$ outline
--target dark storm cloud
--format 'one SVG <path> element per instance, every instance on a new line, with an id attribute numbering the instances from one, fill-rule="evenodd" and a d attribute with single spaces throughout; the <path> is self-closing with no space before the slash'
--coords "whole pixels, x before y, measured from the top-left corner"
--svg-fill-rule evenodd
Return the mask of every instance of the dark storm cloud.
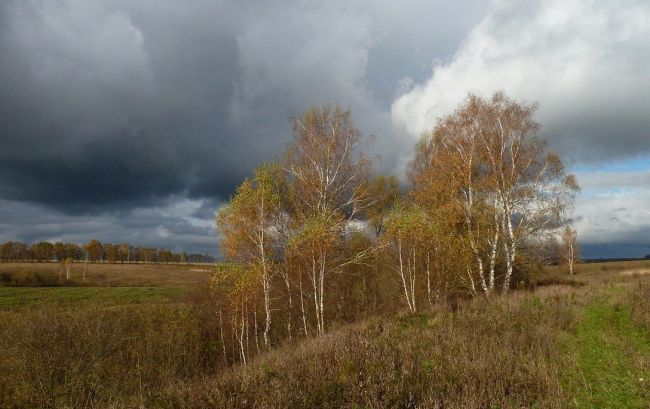
<path id="1" fill-rule="evenodd" d="M 411 145 L 400 140 L 387 110 L 405 78 L 424 79 L 435 59 L 449 58 L 469 28 L 479 20 L 488 5 L 469 0 L 457 3 L 418 1 L 403 5 L 385 1 L 311 3 L 291 0 L 270 2 L 193 0 L 185 2 L 98 0 L 10 0 L 0 3 L 0 177 L 4 238 L 29 240 L 52 238 L 81 241 L 94 237 L 110 241 L 131 240 L 134 236 L 149 244 L 215 242 L 214 231 L 197 229 L 202 222 L 210 224 L 216 207 L 260 161 L 278 158 L 290 136 L 289 116 L 297 115 L 313 103 L 338 103 L 353 110 L 354 119 L 364 133 L 377 135 L 374 151 L 381 157 L 381 170 L 395 171 Z M 192 202 L 191 213 L 179 218 L 159 209 Z"/>
<path id="2" fill-rule="evenodd" d="M 0 7 L 0 54 L 4 56 L 0 71 L 0 85 L 5 93 L 0 102 L 1 145 L 0 194 L 6 198 L 46 204 L 70 212 L 95 211 L 153 203 L 162 197 L 183 193 L 193 197 L 227 197 L 237 182 L 262 160 L 276 157 L 289 137 L 288 118 L 314 103 L 334 102 L 353 109 L 358 122 L 365 131 L 382 137 L 376 148 L 390 153 L 395 134 L 384 106 L 388 106 L 403 73 L 422 74 L 437 54 L 447 55 L 461 38 L 464 28 L 437 31 L 446 34 L 428 46 L 423 30 L 399 31 L 389 24 L 395 5 L 348 6 L 343 3 L 319 7 L 292 1 L 259 5 L 252 2 L 207 2 L 198 0 L 181 4 L 146 1 L 5 1 Z M 421 1 L 402 11 L 401 29 L 415 16 L 421 21 L 435 8 Z M 415 47 L 396 71 L 385 73 L 375 67 L 390 67 L 407 40 Z M 385 167 L 395 167 L 397 156 L 384 154 Z M 473 23 L 467 13 L 462 16 L 466 25 Z"/>
<path id="3" fill-rule="evenodd" d="M 202 206 L 210 206 L 214 209 L 218 205 L 214 202 L 208 203 L 206 201 L 172 198 L 155 207 L 135 208 L 123 211 L 93 215 L 71 215 L 48 209 L 41 205 L 28 204 L 0 199 L 0 242 L 20 239 L 27 242 L 34 242 L 42 240 L 84 243 L 93 238 L 104 242 L 117 243 L 126 241 L 137 245 L 161 247 L 182 251 L 214 254 L 218 253 L 216 233 L 210 219 L 196 218 L 194 212 Z"/>
<path id="4" fill-rule="evenodd" d="M 234 187 L 261 161 L 279 158 L 290 137 L 289 118 L 315 103 L 337 103 L 352 110 L 354 121 L 364 133 L 376 136 L 372 152 L 382 159 L 376 166 L 381 172 L 402 175 L 416 138 L 440 116 L 450 112 L 470 90 L 488 94 L 499 88 L 519 99 L 540 102 L 539 118 L 554 147 L 573 165 L 596 167 L 605 162 L 650 154 L 648 114 L 650 85 L 650 8 L 641 0 L 609 1 L 473 1 L 334 1 L 315 3 L 298 0 L 255 1 L 53 0 L 6 0 L 0 4 L 0 226 L 4 239 L 35 240 L 53 238 L 85 242 L 88 238 L 210 250 L 216 242 L 212 221 L 215 208 L 232 193 Z M 602 187 L 591 187 L 587 170 L 585 194 L 576 207 L 579 232 L 593 246 L 609 241 L 640 246 L 647 234 L 648 179 L 620 183 L 631 176 L 615 171 L 599 176 Z M 608 211 L 624 205 L 629 211 L 623 214 Z"/>
<path id="5" fill-rule="evenodd" d="M 194 195 L 225 195 L 253 163 L 252 158 L 241 155 L 235 164 L 232 158 L 245 150 L 247 144 L 228 124 L 228 104 L 237 70 L 237 48 L 232 33 L 221 32 L 219 22 L 193 20 L 188 16 L 165 21 L 165 12 L 152 15 L 136 8 L 127 12 L 116 4 L 103 6 L 95 2 L 10 2 L 2 5 L 1 52 L 5 57 L 0 70 L 0 83 L 6 92 L 0 106 L 2 161 L 0 173 L 4 197 L 43 203 L 71 211 L 103 209 L 142 203 L 184 191 Z"/>

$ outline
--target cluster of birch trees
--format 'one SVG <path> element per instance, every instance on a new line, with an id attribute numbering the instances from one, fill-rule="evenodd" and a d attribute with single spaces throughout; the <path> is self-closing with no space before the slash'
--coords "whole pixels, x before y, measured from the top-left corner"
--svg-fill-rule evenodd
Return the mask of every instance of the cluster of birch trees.
<path id="1" fill-rule="evenodd" d="M 525 265 L 535 258 L 536 246 L 564 229 L 578 186 L 574 175 L 567 174 L 560 158 L 538 136 L 539 124 L 534 120 L 535 106 L 515 101 L 498 92 L 488 100 L 471 94 L 455 112 L 439 120 L 434 129 L 422 136 L 408 170 L 408 186 L 401 186 L 394 177 L 373 175 L 371 163 L 364 150 L 367 140 L 352 123 L 350 112 L 331 106 L 313 107 L 293 121 L 293 137 L 282 162 L 262 164 L 217 213 L 216 223 L 221 235 L 221 251 L 231 263 L 215 272 L 210 285 L 221 336 L 224 361 L 247 361 L 250 356 L 292 337 L 323 333 L 335 322 L 355 319 L 360 316 L 404 309 L 414 313 L 449 297 L 486 295 L 508 292 L 525 272 Z"/>

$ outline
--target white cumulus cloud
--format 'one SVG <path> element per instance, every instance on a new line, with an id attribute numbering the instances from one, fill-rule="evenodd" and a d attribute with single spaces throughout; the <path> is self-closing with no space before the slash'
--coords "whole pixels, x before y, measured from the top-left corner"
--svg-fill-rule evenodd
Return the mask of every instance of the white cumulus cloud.
<path id="1" fill-rule="evenodd" d="M 511 0 L 495 2 L 493 8 L 469 34 L 450 62 L 436 65 L 429 79 L 414 86 L 394 101 L 391 112 L 393 121 L 402 126 L 414 137 L 433 126 L 438 118 L 451 112 L 470 91 L 487 96 L 500 89 L 520 100 L 541 103 L 538 117 L 553 145 L 571 161 L 585 162 L 624 158 L 644 151 L 649 153 L 650 100 L 650 4 L 645 0 L 601 1 L 585 0 L 543 0 L 522 2 Z"/>

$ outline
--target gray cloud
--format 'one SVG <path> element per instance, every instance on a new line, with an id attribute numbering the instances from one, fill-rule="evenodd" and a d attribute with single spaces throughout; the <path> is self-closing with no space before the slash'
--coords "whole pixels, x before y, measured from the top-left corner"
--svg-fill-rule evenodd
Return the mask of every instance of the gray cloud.
<path id="1" fill-rule="evenodd" d="M 455 107 L 468 91 L 489 93 L 499 88 L 520 99 L 540 102 L 539 118 L 554 145 L 571 164 L 598 167 L 604 162 L 648 155 L 650 62 L 650 8 L 642 0 L 608 1 L 457 1 L 377 1 L 312 3 L 299 0 L 280 0 L 269 2 L 192 0 L 180 3 L 145 0 L 8 0 L 0 4 L 0 192 L 0 239 L 85 241 L 91 238 L 214 252 L 217 240 L 211 223 L 215 209 L 260 161 L 278 158 L 290 137 L 289 117 L 316 103 L 338 103 L 352 110 L 354 120 L 364 133 L 376 135 L 373 152 L 380 157 L 379 170 L 401 175 L 418 134 Z M 576 220 L 581 236 L 594 252 L 614 242 L 620 255 L 642 250 L 650 229 L 645 225 L 648 181 L 642 165 L 637 175 L 628 172 L 580 173 L 585 193 L 576 206 Z"/>
<path id="2" fill-rule="evenodd" d="M 46 208 L 40 205 L 4 200 L 0 200 L 0 242 L 20 239 L 29 242 L 45 240 L 83 243 L 94 237 L 103 242 L 117 243 L 126 241 L 138 245 L 160 247 L 181 251 L 216 254 L 218 237 L 210 219 L 201 214 L 201 209 L 208 206 L 214 209 L 217 203 L 198 200 L 171 198 L 154 207 L 136 208 L 114 212 L 90 215 L 71 215 Z"/>
<path id="3" fill-rule="evenodd" d="M 164 202 L 190 200 L 213 204 L 228 197 L 235 185 L 261 161 L 279 156 L 289 138 L 289 117 L 316 103 L 338 103 L 353 110 L 355 120 L 365 133 L 377 135 L 374 151 L 382 157 L 381 170 L 393 171 L 410 148 L 410 143 L 402 143 L 387 111 L 403 76 L 423 79 L 435 60 L 448 58 L 467 31 L 482 15 L 486 6 L 468 0 L 451 6 L 442 2 L 416 1 L 402 7 L 391 2 L 331 2 L 319 4 L 288 0 L 267 3 L 193 0 L 188 2 L 69 0 L 10 0 L 0 4 L 0 86 L 4 90 L 0 103 L 0 196 L 8 222 L 3 227 L 4 237 L 28 240 L 58 236 L 84 239 L 98 235 L 114 241 L 123 235 L 149 232 L 157 242 L 188 241 L 176 233 L 160 238 L 155 233 L 160 224 L 171 234 L 174 226 L 164 225 L 167 216 L 155 210 Z M 211 220 L 214 207 L 201 209 L 203 220 Z M 143 209 L 155 209 L 142 218 L 132 216 Z M 120 218 L 130 214 L 127 227 Z M 32 213 L 18 212 L 22 205 Z"/>
<path id="4" fill-rule="evenodd" d="M 582 163 L 600 163 L 604 161 L 625 159 L 638 154 L 649 154 L 650 104 L 650 48 L 650 8 L 645 0 L 607 1 L 561 0 L 522 2 L 508 0 L 497 3 L 469 34 L 450 62 L 436 65 L 427 80 L 417 84 L 398 98 L 392 108 L 393 118 L 415 136 L 434 124 L 437 118 L 451 111 L 470 91 L 489 95 L 500 88 L 518 99 L 540 102 L 539 119 L 544 126 L 543 133 L 549 137 L 554 147 L 572 161 Z"/>
<path id="5" fill-rule="evenodd" d="M 538 118 L 543 125 L 542 134 L 548 137 L 551 144 L 577 172 L 584 191 L 575 205 L 576 226 L 587 257 L 638 257 L 649 253 L 650 221 L 648 207 L 650 200 L 650 132 L 650 97 L 650 8 L 646 0 L 611 1 L 561 0 L 522 2 L 507 0 L 496 3 L 484 17 L 469 33 L 452 58 L 436 65 L 425 80 L 413 82 L 395 101 L 391 109 L 393 121 L 402 126 L 414 140 L 424 131 L 432 127 L 438 118 L 450 112 L 470 91 L 488 96 L 499 89 L 521 100 L 540 103 Z"/>

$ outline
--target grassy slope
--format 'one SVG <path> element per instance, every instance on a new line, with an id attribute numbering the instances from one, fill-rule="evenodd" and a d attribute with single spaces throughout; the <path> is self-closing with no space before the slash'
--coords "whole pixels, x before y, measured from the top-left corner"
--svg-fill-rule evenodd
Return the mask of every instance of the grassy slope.
<path id="1" fill-rule="evenodd" d="M 317 405 L 321 407 L 438 407 L 455 408 L 468 407 L 503 408 L 526 407 L 551 408 L 647 408 L 650 401 L 650 327 L 634 321 L 631 313 L 639 304 L 639 288 L 645 288 L 644 299 L 650 295 L 650 274 L 629 275 L 630 263 L 619 267 L 593 268 L 575 278 L 588 282 L 584 287 L 556 286 L 540 288 L 534 293 L 520 293 L 486 302 L 480 299 L 463 306 L 456 312 L 441 310 L 415 316 L 371 320 L 336 330 L 324 337 L 306 340 L 277 350 L 244 367 L 238 367 L 224 375 L 182 385 L 160 400 L 161 406 L 176 407 L 286 407 L 305 408 Z M 649 316 L 650 302 L 644 302 L 640 315 Z"/>

